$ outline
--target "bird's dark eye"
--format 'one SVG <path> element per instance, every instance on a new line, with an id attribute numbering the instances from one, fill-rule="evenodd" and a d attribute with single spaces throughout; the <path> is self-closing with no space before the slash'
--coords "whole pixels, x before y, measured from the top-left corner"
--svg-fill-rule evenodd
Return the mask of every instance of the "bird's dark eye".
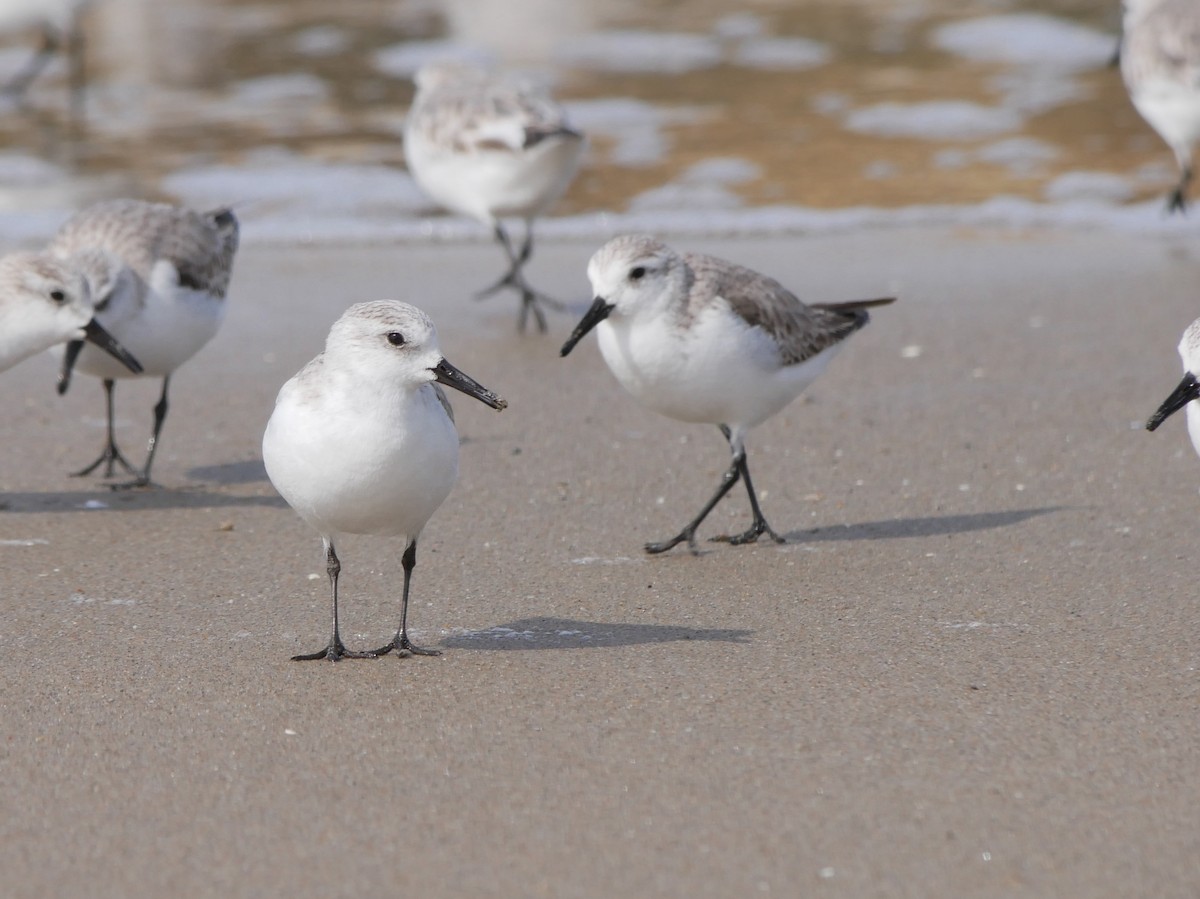
<path id="1" fill-rule="evenodd" d="M 392 331 L 387 334 L 387 339 L 390 344 L 397 347 L 403 346 L 406 342 L 405 337 L 399 332 Z"/>
<path id="2" fill-rule="evenodd" d="M 641 266 L 637 266 L 632 269 L 629 274 L 630 279 L 636 281 L 641 279 L 646 273 L 645 267 Z"/>
<path id="3" fill-rule="evenodd" d="M 56 302 L 61 303 L 66 300 L 66 295 L 64 291 L 60 289 L 55 289 L 50 292 L 50 298 Z"/>

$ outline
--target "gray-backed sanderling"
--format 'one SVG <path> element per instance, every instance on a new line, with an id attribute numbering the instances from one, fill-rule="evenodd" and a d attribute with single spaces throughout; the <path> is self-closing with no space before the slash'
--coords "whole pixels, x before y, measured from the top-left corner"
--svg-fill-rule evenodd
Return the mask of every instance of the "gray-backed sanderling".
<path id="1" fill-rule="evenodd" d="M 107 478 L 118 463 L 136 478 L 128 486 L 150 485 L 151 468 L 168 408 L 168 389 L 172 374 L 215 336 L 226 310 L 226 296 L 238 240 L 238 221 L 227 208 L 201 214 L 183 207 L 129 200 L 99 202 L 70 218 L 48 246 L 47 253 L 81 270 L 90 284 L 100 322 L 135 355 L 144 367 L 144 376 L 163 377 L 161 397 L 154 409 L 154 424 L 144 468 L 137 470 L 121 454 L 115 442 L 113 398 L 116 378 L 130 377 L 132 373 L 76 341 L 67 345 L 59 381 L 60 394 L 68 388 L 73 368 L 102 379 L 106 395 L 107 443 L 99 458 L 75 474 L 85 476 L 104 463 Z"/>
<path id="2" fill-rule="evenodd" d="M 1180 167 L 1180 179 L 1169 196 L 1168 211 L 1183 211 L 1186 206 L 1186 192 L 1192 177 L 1193 149 L 1200 136 L 1200 5 L 1194 0 L 1125 0 L 1122 37 L 1119 55 L 1122 74 L 1134 107 L 1171 148 Z"/>
<path id="3" fill-rule="evenodd" d="M 867 308 L 894 302 L 889 298 L 834 304 L 805 305 L 779 283 L 752 270 L 710 256 L 676 252 L 652 236 L 632 235 L 613 238 L 592 256 L 587 271 L 596 300 L 562 348 L 563 357 L 595 326 L 602 355 L 619 382 L 644 405 L 666 416 L 686 422 L 717 424 L 729 443 L 733 459 L 714 495 L 691 522 L 671 540 L 645 545 L 646 552 L 661 553 L 684 541 L 696 553 L 695 530 L 717 503 L 740 479 L 746 486 L 754 521 L 744 534 L 714 538 L 736 544 L 752 542 L 764 533 L 777 542 L 783 542 L 764 519 L 748 471 L 744 442 L 747 432 L 784 408 L 822 373 L 848 336 L 868 323 Z"/>
<path id="4" fill-rule="evenodd" d="M 282 387 L 263 439 L 263 458 L 271 481 L 296 512 L 322 536 L 332 599 L 333 633 L 326 649 L 293 657 L 297 660 L 377 657 L 393 650 L 400 654 L 438 654 L 410 643 L 407 627 L 407 611 L 418 536 L 458 479 L 458 439 L 449 405 L 438 383 L 453 387 L 498 410 L 508 403 L 457 369 L 442 356 L 432 321 L 416 307 L 393 300 L 352 305 L 331 327 L 324 350 Z M 402 560 L 404 580 L 400 626 L 390 644 L 370 652 L 349 652 L 342 643 L 338 623 L 338 578 L 341 566 L 334 547 L 338 534 L 370 534 L 405 538 Z"/>
<path id="5" fill-rule="evenodd" d="M 68 341 L 89 341 L 111 355 L 134 374 L 142 372 L 142 365 L 110 334 L 94 318 L 95 310 L 88 284 L 82 273 L 52 257 L 39 253 L 19 252 L 0 258 L 0 371 L 6 370 L 24 359 Z"/>
<path id="6" fill-rule="evenodd" d="M 531 310 L 541 332 L 547 328 L 541 304 L 559 307 L 557 302 L 531 288 L 521 271 L 533 252 L 533 220 L 564 193 L 578 167 L 584 143 L 583 135 L 569 125 L 564 111 L 545 89 L 525 79 L 500 75 L 453 63 L 437 63 L 422 68 L 415 77 L 417 91 L 404 128 L 404 150 L 410 172 L 421 188 L 442 206 L 490 225 L 508 257 L 509 269 L 496 283 L 477 294 L 481 299 L 509 286 L 520 293 L 522 301 L 518 327 L 523 331 Z M 519 251 L 515 249 L 501 220 L 512 216 L 525 220 L 525 239 Z"/>
<path id="7" fill-rule="evenodd" d="M 1196 319 L 1185 331 L 1178 347 L 1185 373 L 1174 390 L 1163 402 L 1146 423 L 1146 430 L 1153 431 L 1170 416 L 1182 408 L 1186 407 L 1189 434 L 1196 452 L 1200 455 L 1200 405 L 1195 402 L 1200 396 L 1200 328 L 1200 319 Z"/>

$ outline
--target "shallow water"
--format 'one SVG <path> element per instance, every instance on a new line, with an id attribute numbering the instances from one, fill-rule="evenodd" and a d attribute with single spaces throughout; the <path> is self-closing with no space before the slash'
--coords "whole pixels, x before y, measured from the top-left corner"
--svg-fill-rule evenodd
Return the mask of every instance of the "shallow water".
<path id="1" fill-rule="evenodd" d="M 85 132 L 72 136 L 62 64 L 36 85 L 26 109 L 0 114 L 0 236 L 37 239 L 71 209 L 99 197 L 121 195 L 169 198 L 200 204 L 239 203 L 248 238 L 359 238 L 486 234 L 481 227 L 440 217 L 404 173 L 400 131 L 412 91 L 408 76 L 423 60 L 452 53 L 534 71 L 551 80 L 592 142 L 585 167 L 554 213 L 560 233 L 589 233 L 623 225 L 716 230 L 842 227 L 874 221 L 905 221 L 912 210 L 938 209 L 939 220 L 963 210 L 963 220 L 1118 220 L 1138 208 L 1137 223 L 1159 222 L 1158 199 L 1175 179 L 1172 156 L 1129 104 L 1118 71 L 1107 64 L 1116 43 L 1117 4 L 1098 0 L 939 2 L 932 0 L 774 2 L 522 0 L 347 1 L 337 4 L 291 0 L 96 0 L 84 23 L 91 77 Z M 34 36 L 14 34 L 0 57 L 0 70 L 11 71 L 22 64 Z M 868 216 L 831 212 L 858 207 L 876 210 Z"/>

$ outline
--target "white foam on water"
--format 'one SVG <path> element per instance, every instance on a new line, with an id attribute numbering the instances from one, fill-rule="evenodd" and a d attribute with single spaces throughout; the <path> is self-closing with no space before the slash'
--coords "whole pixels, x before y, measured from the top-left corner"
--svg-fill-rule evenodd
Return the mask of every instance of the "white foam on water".
<path id="1" fill-rule="evenodd" d="M 977 17 L 941 26 L 934 31 L 932 41 L 938 48 L 973 61 L 1002 63 L 1025 67 L 1043 67 L 1066 71 L 1100 68 L 1108 64 L 1116 45 L 1116 37 L 1063 19 L 1037 13 L 1012 14 Z"/>
<path id="2" fill-rule="evenodd" d="M 972 140 L 995 136 L 1017 130 L 1022 126 L 1022 116 L 1015 110 L 1003 107 L 993 107 L 962 100 L 941 100 L 910 103 L 886 102 L 856 109 L 848 113 L 843 120 L 844 127 L 854 132 L 885 137 L 902 137 L 934 141 L 953 140 Z"/>

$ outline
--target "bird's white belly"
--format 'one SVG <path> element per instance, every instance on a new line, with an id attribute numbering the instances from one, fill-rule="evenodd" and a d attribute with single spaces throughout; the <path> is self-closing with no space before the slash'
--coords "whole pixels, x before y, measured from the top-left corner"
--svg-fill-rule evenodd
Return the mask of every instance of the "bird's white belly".
<path id="1" fill-rule="evenodd" d="M 601 352 L 618 381 L 643 404 L 663 415 L 683 421 L 753 427 L 780 411 L 820 375 L 841 344 L 835 344 L 805 362 L 789 366 L 780 366 L 778 352 L 767 334 L 730 320 L 729 314 L 712 313 L 695 320 L 689 333 L 681 334 L 667 319 L 659 318 L 630 327 L 625 323 L 602 322 L 597 330 Z"/>
<path id="2" fill-rule="evenodd" d="M 1130 96 L 1138 111 L 1172 148 L 1178 150 L 1190 147 L 1200 138 L 1200 88 L 1170 80 L 1154 78 L 1140 85 Z"/>
<path id="3" fill-rule="evenodd" d="M 1193 400 L 1186 405 L 1186 412 L 1188 429 L 1194 450 L 1200 456 L 1200 401 Z"/>
<path id="4" fill-rule="evenodd" d="M 458 476 L 458 442 L 455 430 L 443 411 L 430 408 L 423 396 L 421 412 L 406 419 L 396 411 L 378 410 L 378 415 L 337 416 L 338 427 L 330 427 L 319 405 L 277 405 L 264 436 L 263 453 L 269 476 L 280 493 L 302 517 L 323 534 L 344 533 L 415 537 L 448 495 Z"/>
<path id="5" fill-rule="evenodd" d="M 96 316 L 98 320 L 142 365 L 146 376 L 165 377 L 188 360 L 215 336 L 225 315 L 226 302 L 205 292 L 178 288 L 173 299 L 151 296 L 137 314 L 120 319 L 103 311 Z M 106 352 L 87 344 L 79 356 L 75 368 L 90 375 L 106 379 L 134 377 L 133 373 Z"/>
<path id="6" fill-rule="evenodd" d="M 442 206 L 485 222 L 508 216 L 528 218 L 537 215 L 564 192 L 579 163 L 583 142 L 576 138 L 550 138 L 523 151 L 485 150 L 470 152 L 450 152 L 417 138 L 406 138 L 406 156 L 411 171 L 424 190 Z"/>

